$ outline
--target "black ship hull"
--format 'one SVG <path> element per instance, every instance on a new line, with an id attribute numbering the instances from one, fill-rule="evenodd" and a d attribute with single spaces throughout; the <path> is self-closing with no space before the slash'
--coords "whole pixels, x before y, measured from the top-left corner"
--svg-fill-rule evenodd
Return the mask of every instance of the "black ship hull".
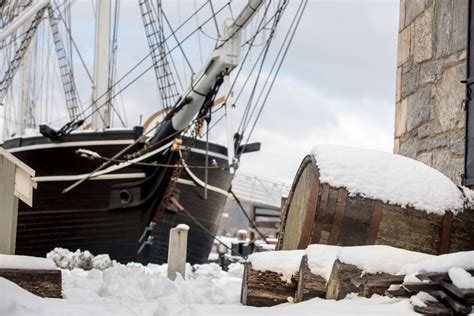
<path id="1" fill-rule="evenodd" d="M 32 208 L 20 202 L 18 214 L 16 253 L 23 255 L 43 256 L 55 247 L 88 250 L 95 254 L 106 253 L 119 262 L 129 261 L 162 263 L 167 261 L 169 229 L 182 222 L 190 226 L 188 245 L 188 261 L 192 263 L 205 263 L 214 240 L 210 234 L 216 234 L 218 221 L 227 198 L 226 193 L 230 187 L 232 177 L 228 170 L 209 169 L 207 199 L 204 198 L 204 188 L 200 185 L 204 179 L 205 169 L 184 170 L 176 186 L 179 196 L 179 201 L 209 232 L 203 230 L 187 215 L 169 210 L 164 211 L 152 232 L 152 243 L 145 246 L 139 240 L 155 216 L 174 169 L 137 165 L 114 165 L 98 176 L 86 181 L 66 194 L 61 191 L 101 165 L 101 161 L 84 159 L 74 152 L 80 148 L 91 150 L 105 157 L 111 157 L 130 144 L 141 135 L 141 128 L 131 130 L 79 133 L 68 135 L 57 144 L 43 137 L 24 137 L 5 141 L 4 147 L 35 170 L 38 187 L 34 194 Z M 210 143 L 207 157 L 204 142 L 196 140 L 192 147 L 187 161 L 188 165 L 204 166 L 206 158 L 221 165 L 227 165 L 227 148 Z M 155 161 L 152 154 L 146 161 Z M 140 149 L 141 144 L 137 144 L 135 149 Z"/>

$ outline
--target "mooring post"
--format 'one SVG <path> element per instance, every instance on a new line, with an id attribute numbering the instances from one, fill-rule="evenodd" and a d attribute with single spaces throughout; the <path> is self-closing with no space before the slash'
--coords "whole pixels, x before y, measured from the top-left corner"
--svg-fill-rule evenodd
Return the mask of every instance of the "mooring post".
<path id="1" fill-rule="evenodd" d="M 187 250 L 187 241 L 189 226 L 184 224 L 179 224 L 174 228 L 170 229 L 169 241 L 168 256 L 168 279 L 175 280 L 177 273 L 180 273 L 184 279 L 185 275 L 186 260 Z"/>

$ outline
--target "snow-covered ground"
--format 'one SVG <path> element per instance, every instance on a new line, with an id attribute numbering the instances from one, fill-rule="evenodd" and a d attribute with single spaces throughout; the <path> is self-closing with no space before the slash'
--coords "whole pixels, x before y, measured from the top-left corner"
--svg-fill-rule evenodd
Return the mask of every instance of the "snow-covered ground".
<path id="1" fill-rule="evenodd" d="M 134 263 L 125 265 L 114 263 L 112 267 L 104 270 L 93 269 L 88 271 L 82 269 L 62 270 L 64 299 L 45 299 L 37 297 L 4 278 L 0 278 L 0 315 L 121 315 L 283 315 L 314 315 L 315 311 L 320 315 L 415 315 L 407 299 L 390 299 L 386 297 L 375 297 L 368 299 L 351 296 L 344 300 L 338 301 L 315 299 L 297 304 L 289 303 L 267 308 L 243 306 L 239 303 L 243 268 L 242 264 L 232 264 L 228 272 L 222 271 L 218 265 L 210 264 L 187 266 L 187 275 L 186 280 L 180 277 L 171 282 L 166 276 L 167 266 L 150 264 L 146 266 Z"/>
<path id="2" fill-rule="evenodd" d="M 112 261 L 104 260 L 104 255 L 94 256 L 86 251 L 71 252 L 65 249 L 58 248 L 47 255 L 51 259 L 0 255 L 0 267 L 43 268 L 54 268 L 53 259 L 57 265 L 68 268 L 62 270 L 63 299 L 43 299 L 26 291 L 4 278 L 0 278 L 0 315 L 183 315 L 312 315 L 316 314 L 321 315 L 418 315 L 413 311 L 412 304 L 422 306 L 431 298 L 424 292 L 410 299 L 392 298 L 377 296 L 368 299 L 350 295 L 345 299 L 339 301 L 319 299 L 319 298 L 296 304 L 288 303 L 266 308 L 259 308 L 240 305 L 240 298 L 243 270 L 243 264 L 239 263 L 230 264 L 228 271 L 223 271 L 218 264 L 187 265 L 185 279 L 179 274 L 175 281 L 167 279 L 167 266 L 154 264 L 143 265 L 136 263 L 122 264 Z M 302 256 L 307 255 L 311 271 L 327 278 L 330 267 L 335 259 L 354 264 L 368 273 L 383 272 L 395 274 L 415 273 L 419 271 L 434 272 L 447 272 L 454 283 L 461 287 L 472 287 L 473 279 L 465 270 L 474 268 L 474 251 L 437 256 L 422 254 L 386 246 L 343 247 L 319 245 L 311 245 L 305 250 L 266 252 L 251 255 L 248 259 L 256 269 L 279 271 L 288 278 L 297 270 Z M 91 270 L 85 270 L 76 266 L 84 266 Z M 97 265 L 93 264 L 95 258 L 99 258 Z"/>

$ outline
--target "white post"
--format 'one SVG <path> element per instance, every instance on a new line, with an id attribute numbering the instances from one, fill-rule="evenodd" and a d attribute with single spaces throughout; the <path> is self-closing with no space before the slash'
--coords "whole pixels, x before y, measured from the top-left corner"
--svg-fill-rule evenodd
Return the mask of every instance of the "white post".
<path id="1" fill-rule="evenodd" d="M 168 256 L 168 279 L 175 280 L 177 273 L 180 273 L 184 279 L 185 275 L 186 260 L 187 252 L 187 241 L 189 226 L 184 224 L 179 224 L 174 228 L 170 229 L 169 241 Z"/>

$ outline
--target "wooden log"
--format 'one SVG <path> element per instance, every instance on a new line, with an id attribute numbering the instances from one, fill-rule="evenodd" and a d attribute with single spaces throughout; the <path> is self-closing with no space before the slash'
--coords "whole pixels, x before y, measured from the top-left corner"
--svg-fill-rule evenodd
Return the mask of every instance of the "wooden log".
<path id="1" fill-rule="evenodd" d="M 461 289 L 457 287 L 453 284 L 445 281 L 440 281 L 439 283 L 442 287 L 453 295 L 471 304 L 474 304 L 474 289 Z"/>
<path id="2" fill-rule="evenodd" d="M 273 306 L 279 304 L 288 302 L 288 298 L 294 298 L 298 280 L 298 274 L 294 275 L 290 281 L 282 280 L 281 274 L 270 271 L 261 271 L 253 269 L 251 263 L 247 262 L 245 265 L 242 285 L 241 298 L 241 302 L 243 305 L 247 305 L 259 307 L 266 306 Z"/>
<path id="3" fill-rule="evenodd" d="M 471 310 L 471 304 L 468 303 L 464 301 L 459 300 L 459 298 L 454 296 L 450 295 L 452 293 L 448 293 L 444 291 L 432 291 L 428 293 L 440 301 L 446 305 L 447 305 L 456 312 L 457 315 L 466 315 L 470 314 Z"/>
<path id="4" fill-rule="evenodd" d="M 370 297 L 374 294 L 385 295 L 385 292 L 389 289 L 391 285 L 398 285 L 403 283 L 404 276 L 386 274 L 382 273 L 380 274 L 370 275 L 366 275 L 360 278 L 357 282 L 352 282 L 356 285 L 362 283 L 359 287 L 359 294 L 365 297 Z"/>
<path id="5" fill-rule="evenodd" d="M 336 259 L 333 265 L 331 273 L 327 285 L 326 299 L 334 299 L 339 300 L 345 298 L 349 294 L 355 292 L 359 292 L 359 288 L 352 283 L 352 279 L 359 277 L 362 273 L 362 270 L 357 267 L 356 266 L 344 263 Z"/>
<path id="6" fill-rule="evenodd" d="M 313 274 L 310 269 L 308 263 L 308 259 L 306 255 L 302 257 L 302 258 L 298 275 L 298 280 L 296 293 L 295 298 L 296 302 L 301 302 L 315 297 L 324 298 L 326 297 L 326 280 L 322 277 L 318 275 Z"/>
<path id="7" fill-rule="evenodd" d="M 413 306 L 414 310 L 418 313 L 425 315 L 440 316 L 449 316 L 453 315 L 453 314 L 449 307 L 448 307 L 442 303 L 438 302 L 425 302 L 426 306 Z"/>
<path id="8" fill-rule="evenodd" d="M 286 205 L 283 211 L 278 245 L 277 249 L 285 250 L 302 249 L 309 244 L 328 244 L 344 246 L 354 246 L 372 244 L 387 245 L 414 251 L 435 254 L 472 250 L 474 246 L 474 210 L 466 209 L 462 212 L 452 213 L 447 208 L 445 215 L 429 214 L 425 211 L 415 208 L 389 204 L 360 195 L 347 194 L 343 184 L 339 187 L 334 187 L 320 180 L 320 171 L 316 160 L 310 155 L 303 160 L 293 182 Z"/>
<path id="9" fill-rule="evenodd" d="M 38 296 L 52 298 L 62 298 L 61 293 L 62 288 L 61 285 L 61 270 L 37 270 L 15 269 L 0 269 L 0 276 L 13 282 L 24 289 Z"/>

